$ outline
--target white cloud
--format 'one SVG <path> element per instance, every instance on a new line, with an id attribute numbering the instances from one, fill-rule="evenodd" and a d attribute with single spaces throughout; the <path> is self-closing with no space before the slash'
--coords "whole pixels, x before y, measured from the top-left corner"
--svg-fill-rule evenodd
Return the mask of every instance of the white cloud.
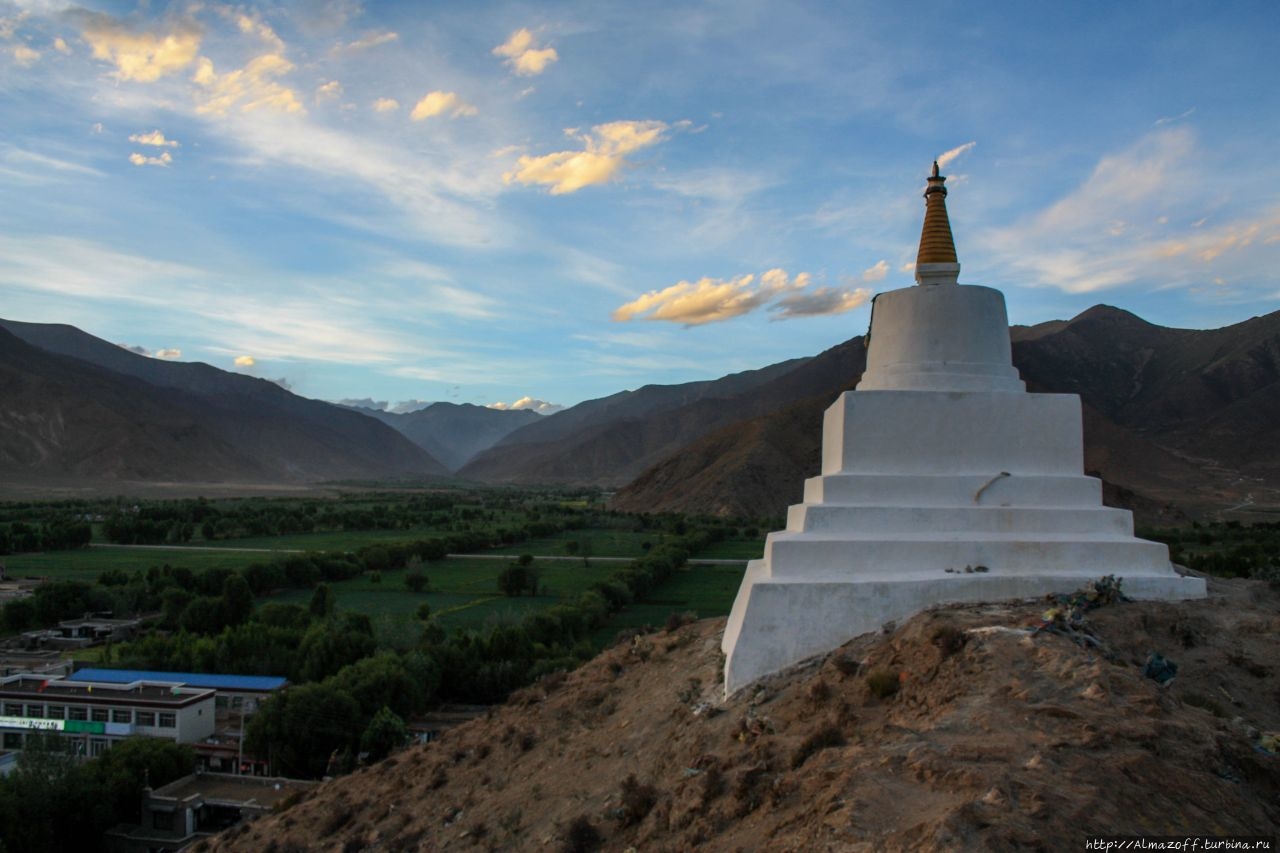
<path id="1" fill-rule="evenodd" d="M 976 145 L 976 141 L 971 141 L 951 149 L 938 156 L 936 159 L 940 169 L 944 169 L 953 161 L 970 150 Z"/>
<path id="2" fill-rule="evenodd" d="M 582 151 L 563 151 L 535 157 L 524 155 L 519 158 L 517 168 L 502 175 L 505 183 L 539 184 L 549 186 L 552 195 L 574 192 L 587 186 L 609 182 L 626 162 L 626 155 L 664 141 L 668 125 L 661 120 L 619 121 L 593 126 L 591 133 L 580 133 L 575 129 L 566 130 L 566 135 L 580 140 L 584 146 Z"/>
<path id="3" fill-rule="evenodd" d="M 138 152 L 134 152 L 129 155 L 129 162 L 136 166 L 152 166 L 167 167 L 174 161 L 169 151 L 165 151 L 156 156 L 149 156 Z"/>
<path id="4" fill-rule="evenodd" d="M 864 282 L 874 282 L 882 280 L 886 277 L 889 271 L 890 267 L 886 260 L 882 259 L 871 267 L 862 272 L 861 277 Z"/>
<path id="5" fill-rule="evenodd" d="M 283 41 L 278 37 L 273 28 L 264 22 L 257 13 L 248 13 L 238 10 L 233 11 L 226 7 L 215 7 L 220 12 L 232 18 L 240 32 L 247 35 L 255 35 L 264 42 L 272 50 L 278 53 L 286 49 Z"/>
<path id="6" fill-rule="evenodd" d="M 695 282 L 683 281 L 659 291 L 652 291 L 615 309 L 612 320 L 623 322 L 634 319 L 657 320 L 680 323 L 687 327 L 722 321 L 747 314 L 774 302 L 770 309 L 779 312 L 781 319 L 827 313 L 840 313 L 856 307 L 866 299 L 865 291 L 827 287 L 806 291 L 812 281 L 810 274 L 801 272 L 791 279 L 783 269 L 772 269 L 757 276 L 748 274 L 729 279 L 702 278 Z"/>
<path id="7" fill-rule="evenodd" d="M 25 45 L 19 44 L 12 47 L 12 55 L 16 63 L 20 66 L 25 68 L 31 66 L 41 58 L 41 53 Z"/>
<path id="8" fill-rule="evenodd" d="M 335 47 L 334 52 L 354 53 L 397 41 L 400 37 L 397 33 L 390 31 L 370 32 L 356 40 Z"/>
<path id="9" fill-rule="evenodd" d="M 53 45 L 55 50 L 64 55 L 68 55 L 72 52 L 70 47 L 64 39 L 60 37 L 54 39 Z"/>
<path id="10" fill-rule="evenodd" d="M 412 110 L 410 117 L 412 121 L 420 121 L 447 113 L 452 118 L 475 115 L 478 111 L 476 107 L 463 101 L 456 92 L 432 91 L 419 100 Z"/>
<path id="11" fill-rule="evenodd" d="M 387 98 L 383 97 L 375 100 L 372 105 L 372 109 L 376 112 L 381 113 L 396 111 L 400 108 L 400 103 L 396 100 L 392 98 Z"/>
<path id="12" fill-rule="evenodd" d="M 144 145 L 159 147 L 180 147 L 180 142 L 167 138 L 159 129 L 146 133 L 134 134 L 128 137 L 129 141 Z"/>
<path id="13" fill-rule="evenodd" d="M 253 59 L 240 69 L 218 74 L 212 61 L 205 57 L 200 57 L 192 80 L 204 90 L 205 99 L 197 108 L 197 112 L 224 115 L 236 108 L 244 112 L 266 109 L 287 113 L 306 113 L 295 91 L 275 79 L 294 70 L 294 64 L 277 54 L 264 54 Z"/>
<path id="14" fill-rule="evenodd" d="M 865 288 L 850 289 L 850 288 L 821 287 L 786 295 L 768 309 L 772 312 L 777 312 L 775 319 L 788 319 L 802 317 L 840 314 L 854 309 L 866 303 L 871 298 L 871 291 Z"/>
<path id="15" fill-rule="evenodd" d="M 332 80 L 317 87 L 315 94 L 315 100 L 318 102 L 335 100 L 339 98 L 343 95 L 343 86 L 338 80 Z"/>
<path id="16" fill-rule="evenodd" d="M 1154 122 L 1153 126 L 1158 127 L 1177 122 L 1190 116 L 1195 113 L 1195 107 L 1190 108 L 1177 116 L 1165 117 L 1161 117 Z"/>
<path id="17" fill-rule="evenodd" d="M 531 410 L 541 415 L 548 415 L 563 409 L 563 405 L 548 402 L 526 396 L 511 403 L 499 402 L 488 404 L 488 408 L 500 410 Z"/>
<path id="18" fill-rule="evenodd" d="M 233 362 L 236 367 L 243 368 L 248 368 L 256 365 L 256 359 L 249 355 L 242 355 L 236 357 Z"/>
<path id="19" fill-rule="evenodd" d="M 388 410 L 388 401 L 376 401 L 371 398 L 345 398 L 335 402 L 339 405 L 354 408 L 362 408 L 377 411 L 384 411 Z"/>
<path id="20" fill-rule="evenodd" d="M 1191 129 L 1181 126 L 1153 131 L 1125 149 L 1101 157 L 1089 176 L 1076 188 L 1042 210 L 1003 229 L 993 229 L 980 237 L 996 265 L 1023 285 L 1054 287 L 1069 293 L 1089 293 L 1135 285 L 1196 288 L 1216 276 L 1239 280 L 1258 279 L 1257 270 L 1269 268 L 1262 242 L 1270 235 L 1280 235 L 1280 206 L 1239 208 L 1234 219 L 1206 228 L 1203 216 L 1183 226 L 1158 222 L 1160 217 L 1176 211 L 1175 221 L 1185 221 L 1218 203 L 1224 187 L 1207 173 L 1206 155 L 1197 149 Z M 1257 281 L 1259 296 L 1266 283 Z"/>
<path id="21" fill-rule="evenodd" d="M 154 351 L 140 345 L 133 345 L 122 343 L 116 343 L 117 346 L 135 354 L 150 358 L 166 360 L 175 360 L 181 358 L 181 350 L 173 348 L 164 348 Z"/>
<path id="22" fill-rule="evenodd" d="M 82 35 L 91 47 L 93 57 L 110 63 L 115 66 L 114 76 L 118 79 L 138 82 L 152 82 L 186 68 L 196 59 L 202 40 L 202 29 L 191 19 L 172 21 L 164 31 L 136 31 L 108 14 L 80 11 L 77 16 L 83 21 Z"/>
<path id="23" fill-rule="evenodd" d="M 514 73 L 520 76 L 534 76 L 542 73 L 551 64 L 558 60 L 558 52 L 553 48 L 548 47 L 542 48 L 538 47 L 534 36 L 528 29 L 523 28 L 512 33 L 507 41 L 492 50 L 493 55 L 505 57 L 505 64 L 512 69 Z"/>

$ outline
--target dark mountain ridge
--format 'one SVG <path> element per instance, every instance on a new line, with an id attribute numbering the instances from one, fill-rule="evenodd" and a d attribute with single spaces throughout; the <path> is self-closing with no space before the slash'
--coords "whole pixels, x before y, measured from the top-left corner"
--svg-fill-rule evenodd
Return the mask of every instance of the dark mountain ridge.
<path id="1" fill-rule="evenodd" d="M 1097 306 L 1072 319 L 1012 329 L 1014 362 L 1031 391 L 1080 394 L 1083 404 L 1086 470 L 1107 480 L 1111 496 L 1123 495 L 1132 508 L 1144 507 L 1146 520 L 1158 520 L 1170 503 L 1219 508 L 1236 504 L 1280 504 L 1280 311 L 1215 331 L 1166 329 L 1109 306 Z M 641 474 L 615 495 L 614 507 L 630 511 L 682 511 L 775 517 L 800 498 L 802 480 L 819 472 L 822 413 L 841 391 L 856 384 L 865 363 L 854 356 L 838 367 L 826 364 L 821 356 L 805 365 L 812 372 L 810 388 L 826 386 L 804 402 L 713 429 Z"/>
<path id="2" fill-rule="evenodd" d="M 440 476 L 448 473 L 437 460 L 385 425 L 348 409 L 297 396 L 269 381 L 230 373 L 202 363 L 164 362 L 139 355 L 70 327 L 5 321 L 0 322 L 7 339 L 3 363 L 15 394 L 8 398 L 8 426 L 0 456 L 15 466 L 9 473 L 18 478 L 62 471 L 117 479 L 214 480 L 238 479 L 260 482 L 298 482 L 371 477 Z M 39 454 L 22 425 L 31 413 L 41 413 L 46 430 Z M 146 443 L 129 434 L 130 426 L 153 439 L 158 428 L 165 436 L 188 435 L 192 441 Z M 89 401 L 105 407 L 100 429 L 87 414 Z M 222 451 L 214 454 L 195 437 L 206 437 Z"/>

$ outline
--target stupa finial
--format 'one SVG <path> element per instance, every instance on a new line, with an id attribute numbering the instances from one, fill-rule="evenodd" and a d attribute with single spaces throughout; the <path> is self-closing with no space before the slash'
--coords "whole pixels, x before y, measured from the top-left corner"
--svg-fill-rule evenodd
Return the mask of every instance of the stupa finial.
<path id="1" fill-rule="evenodd" d="M 935 159 L 924 194 L 926 209 L 916 263 L 916 281 L 920 284 L 955 284 L 958 278 L 959 265 L 945 203 L 947 192 L 945 185 L 946 178 L 940 174 L 939 164 Z"/>

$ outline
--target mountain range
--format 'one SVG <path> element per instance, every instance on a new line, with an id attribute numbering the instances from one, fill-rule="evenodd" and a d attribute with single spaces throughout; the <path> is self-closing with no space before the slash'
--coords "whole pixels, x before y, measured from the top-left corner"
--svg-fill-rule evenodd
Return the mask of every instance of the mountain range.
<path id="1" fill-rule="evenodd" d="M 408 414 L 348 408 L 298 397 L 274 383 L 204 366 L 146 358 L 67 326 L 0 321 L 0 388 L 7 402 L 0 414 L 0 471 L 29 478 L 96 475 L 107 479 L 258 482 L 444 476 L 487 483 L 588 485 L 617 490 L 612 506 L 629 511 L 680 511 L 770 517 L 799 500 L 803 481 L 819 468 L 822 412 L 839 393 L 855 386 L 865 365 L 864 341 L 858 336 L 817 355 L 710 380 L 673 385 L 650 385 L 585 402 L 548 416 L 441 402 Z M 1214 331 L 1158 327 L 1116 307 L 1096 306 L 1074 318 L 1011 329 L 1014 362 L 1031 391 L 1077 393 L 1083 400 L 1087 471 L 1104 478 L 1109 502 L 1171 519 L 1179 511 L 1280 507 L 1280 311 Z"/>
<path id="2" fill-rule="evenodd" d="M 391 428 L 375 420 L 334 405 L 297 396 L 270 381 L 223 371 L 205 364 L 162 361 L 137 354 L 71 327 L 0 320 L 0 471 L 8 481 L 34 482 L 55 480 L 298 483 L 340 479 L 445 476 L 448 472 L 440 462 Z"/>

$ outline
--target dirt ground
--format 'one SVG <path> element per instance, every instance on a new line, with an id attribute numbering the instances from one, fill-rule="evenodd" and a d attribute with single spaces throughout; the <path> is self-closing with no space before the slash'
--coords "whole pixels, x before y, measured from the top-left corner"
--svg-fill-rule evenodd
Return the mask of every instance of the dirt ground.
<path id="1" fill-rule="evenodd" d="M 1267 733 L 1280 732 L 1280 594 L 1258 581 L 1210 579 L 1208 600 L 1181 603 L 1119 602 L 1089 611 L 1076 633 L 1033 633 L 1049 603 L 1041 601 L 941 608 L 920 615 L 885 633 L 864 636 L 828 655 L 723 700 L 720 675 L 723 620 L 708 620 L 624 641 L 574 673 L 551 677 L 432 744 L 411 747 L 368 769 L 322 784 L 285 809 L 202 845 L 216 851 L 428 851 L 445 850 L 686 851 L 1083 850 L 1086 834 L 1274 834 L 1280 824 L 1280 758 L 1264 749 Z M 1142 672 L 1151 651 L 1177 664 L 1177 676 L 1164 686 Z"/>

